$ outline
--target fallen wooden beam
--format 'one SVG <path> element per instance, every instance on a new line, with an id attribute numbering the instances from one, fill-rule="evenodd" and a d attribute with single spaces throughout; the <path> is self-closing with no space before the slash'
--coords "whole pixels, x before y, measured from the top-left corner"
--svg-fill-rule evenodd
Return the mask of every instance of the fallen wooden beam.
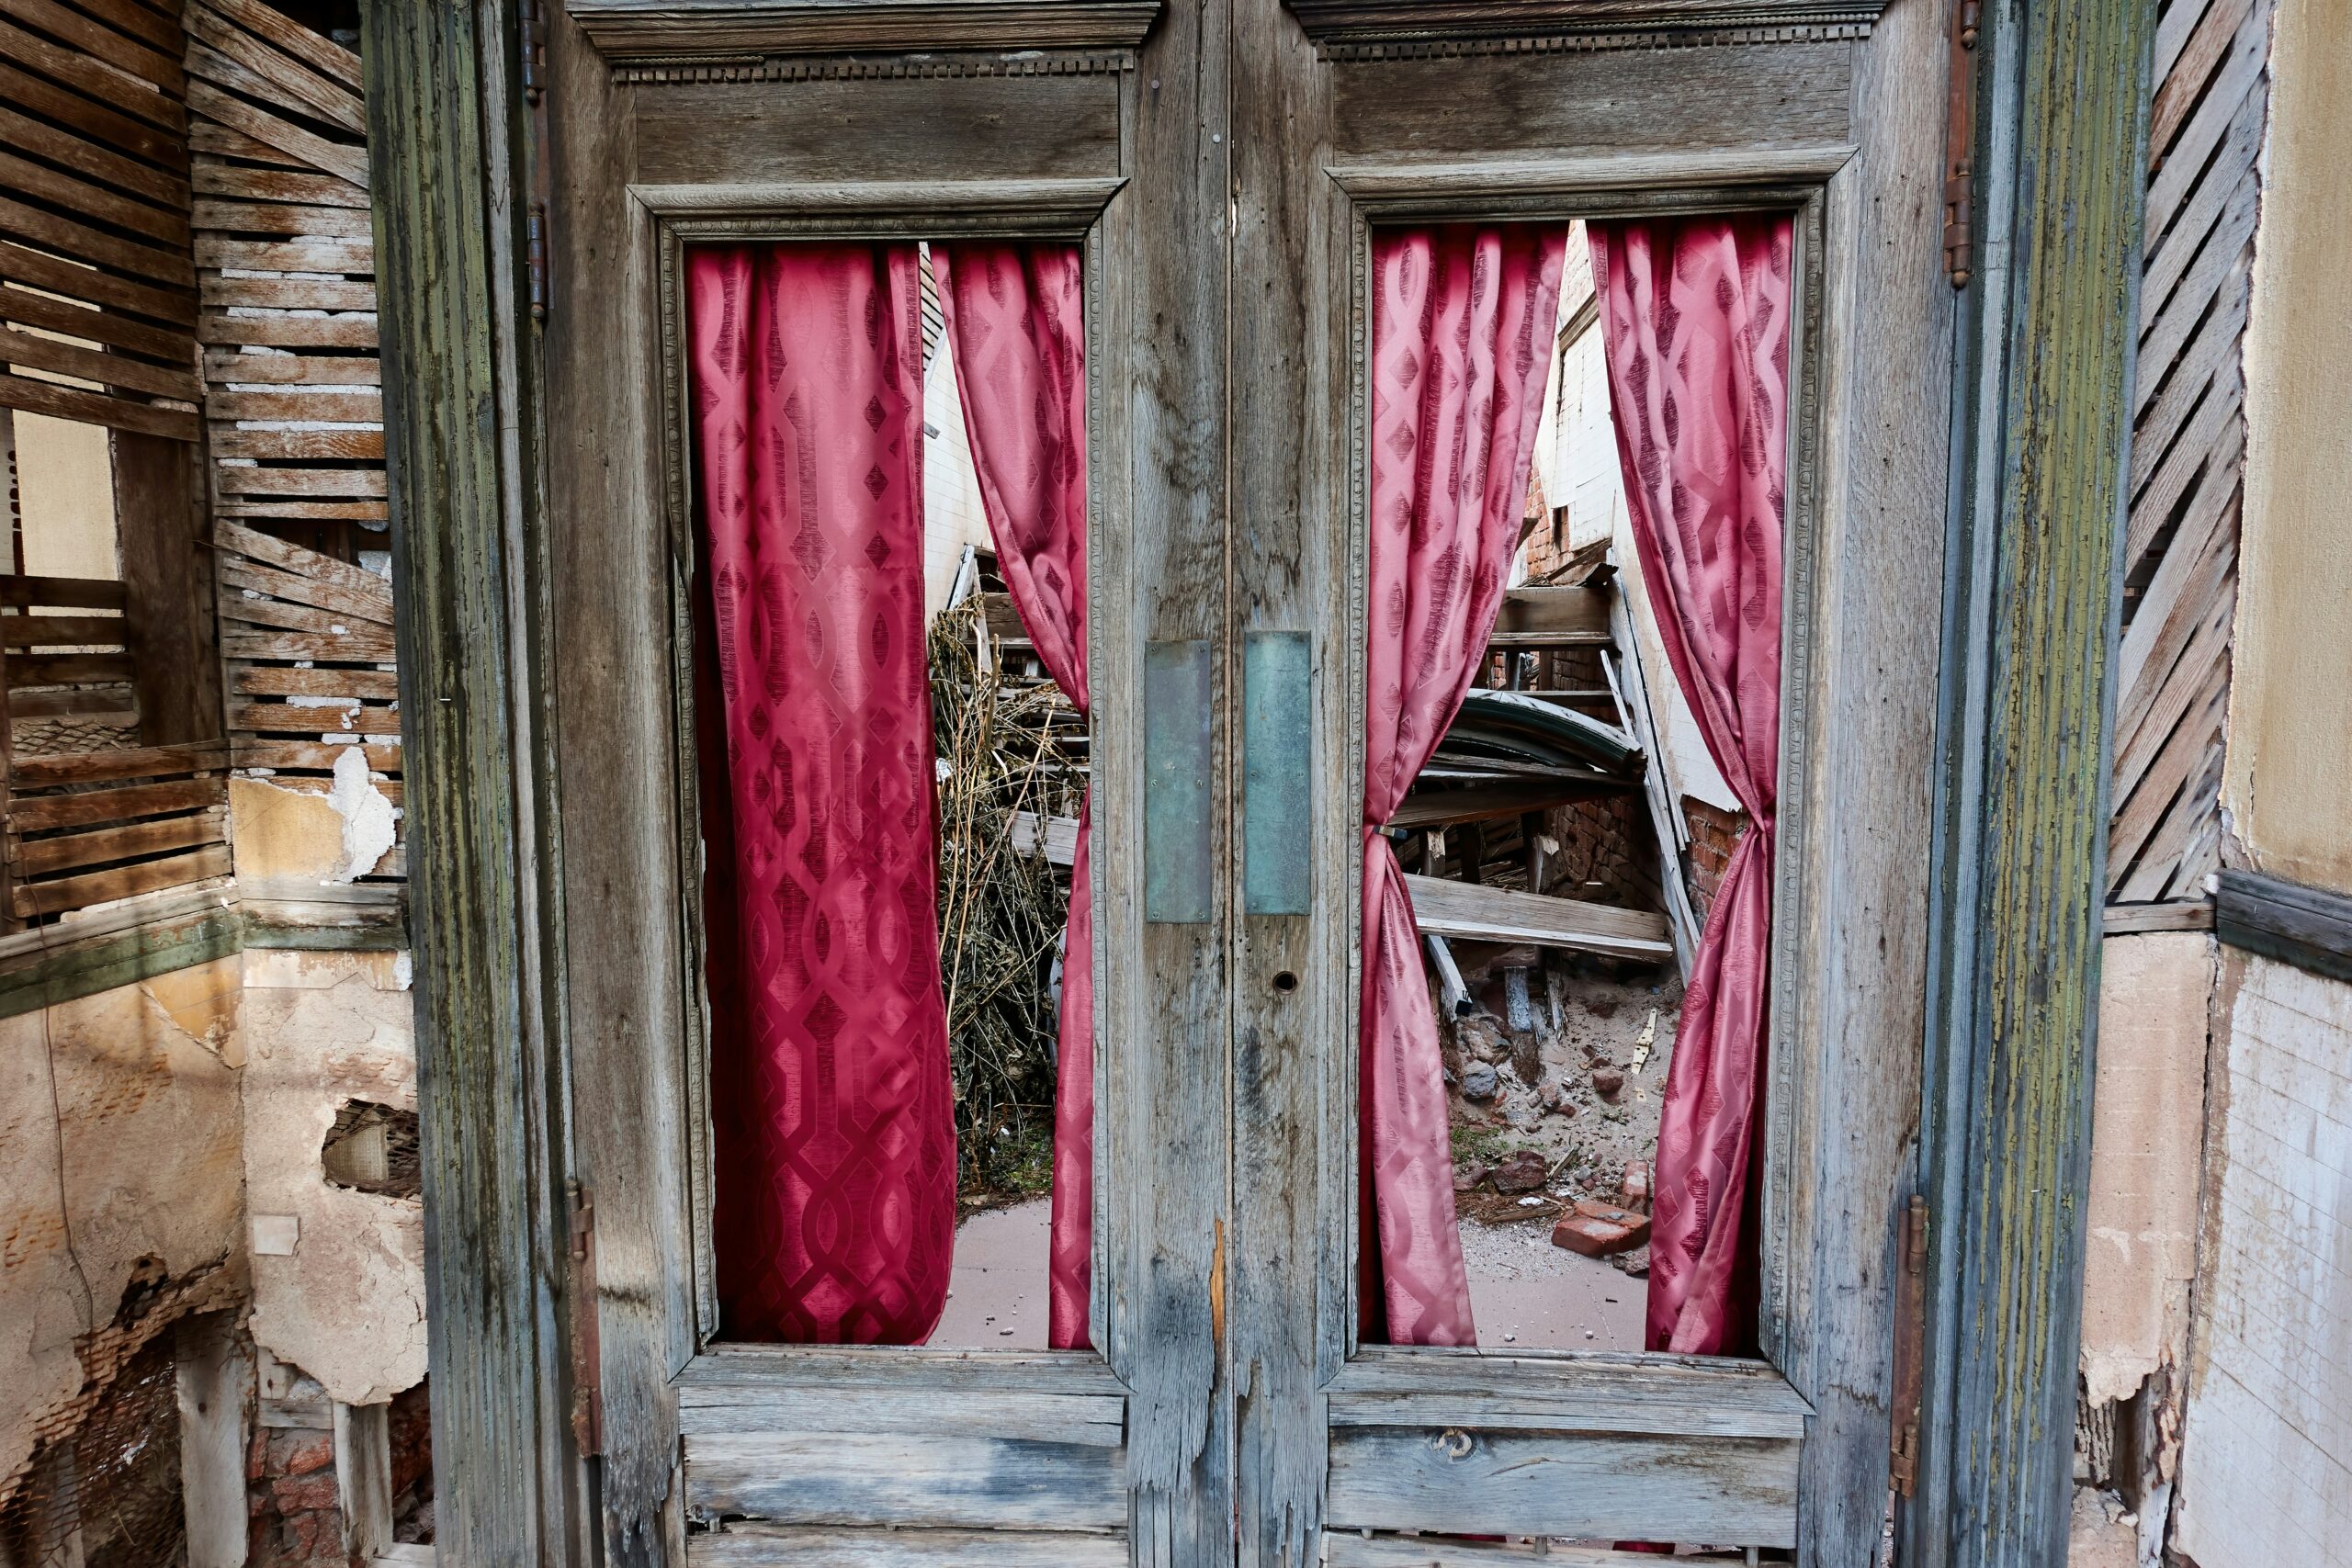
<path id="1" fill-rule="evenodd" d="M 1559 948 L 1621 956 L 1663 959 L 1675 955 L 1664 915 L 1408 874 L 1405 878 L 1420 933 L 1453 938 Z"/>
<path id="2" fill-rule="evenodd" d="M 1555 777 L 1441 791 L 1417 791 L 1408 795 L 1386 826 L 1393 828 L 1411 828 L 1510 818 L 1585 798 L 1625 793 L 1640 785 L 1596 777 L 1586 779 Z"/>
<path id="3" fill-rule="evenodd" d="M 1063 867 L 1073 865 L 1078 825 L 1077 819 L 1060 817 L 1042 818 L 1034 813 L 1014 812 L 1008 837 L 1015 852 L 1025 854 L 1036 852 L 1040 820 L 1044 822 L 1044 852 L 1049 863 Z"/>

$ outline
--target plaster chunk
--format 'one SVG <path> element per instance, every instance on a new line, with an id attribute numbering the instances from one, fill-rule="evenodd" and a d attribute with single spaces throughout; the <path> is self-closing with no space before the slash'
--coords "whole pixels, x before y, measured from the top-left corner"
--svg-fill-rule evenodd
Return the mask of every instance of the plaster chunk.
<path id="1" fill-rule="evenodd" d="M 348 883 L 368 873 L 392 849 L 396 836 L 397 813 L 387 796 L 372 783 L 363 750 L 353 746 L 338 756 L 334 771 L 335 782 L 327 800 L 342 820 L 343 860 L 332 881 Z"/>
<path id="2" fill-rule="evenodd" d="M 2130 1397 L 2161 1364 L 2181 1365 L 2186 1358 L 2189 1287 L 2195 1272 L 2199 1174 L 2203 1152 L 2204 1082 L 2214 960 L 2212 938 L 2199 931 L 2109 936 L 2103 942 L 2080 1364 L 2090 1400 L 2115 1401 Z"/>
<path id="3" fill-rule="evenodd" d="M 426 1371 L 422 1204 L 418 1200 L 360 1191 L 328 1183 L 320 1156 L 341 1106 L 354 1099 L 411 1111 L 417 1106 L 411 998 L 377 984 L 372 954 L 319 954 L 317 964 L 273 962 L 277 972 L 307 983 L 248 987 L 244 997 L 246 1181 L 252 1213 L 292 1219 L 290 1253 L 254 1257 L 253 1336 L 266 1348 L 316 1378 L 334 1401 L 356 1404 L 380 1403 L 422 1380 Z M 308 983 L 340 966 L 343 977 L 328 985 Z"/>
<path id="4" fill-rule="evenodd" d="M 336 758 L 334 784 L 324 792 L 266 779 L 234 777 L 229 782 L 239 883 L 258 890 L 288 892 L 322 886 L 345 885 L 372 871 L 393 847 L 399 813 L 368 773 L 363 750 L 354 746 Z"/>

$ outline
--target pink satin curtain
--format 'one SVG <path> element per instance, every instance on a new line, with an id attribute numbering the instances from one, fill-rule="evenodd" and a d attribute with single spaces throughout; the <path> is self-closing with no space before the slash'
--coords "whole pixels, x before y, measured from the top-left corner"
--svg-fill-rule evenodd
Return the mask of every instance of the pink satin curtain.
<path id="1" fill-rule="evenodd" d="M 1453 1196 L 1451 1138 L 1437 1031 L 1410 899 L 1383 828 L 1439 743 L 1477 672 L 1498 613 L 1521 521 L 1554 337 L 1566 231 L 1557 225 L 1488 225 L 1376 231 L 1374 243 L 1373 359 L 1360 1111 L 1368 1213 L 1360 1256 L 1363 1338 L 1404 1345 L 1471 1345 L 1476 1341 Z"/>
<path id="2" fill-rule="evenodd" d="M 1001 573 L 1041 661 L 1082 714 L 1091 705 L 1087 657 L 1087 498 L 1084 337 L 1080 250 L 1069 244 L 976 242 L 933 247 L 933 263 L 967 431 Z M 1081 808 L 1065 943 L 1058 1040 L 1049 1289 L 1049 1344 L 1057 1349 L 1085 1346 L 1089 1337 L 1093 1073 L 1090 809 Z"/>
<path id="3" fill-rule="evenodd" d="M 1753 819 L 1725 870 L 1692 964 L 1667 1084 L 1657 1166 L 1646 1338 L 1650 1348 L 1698 1354 L 1751 1353 L 1756 1348 L 1757 1233 L 1752 1191 L 1763 1095 L 1777 784 L 1792 257 L 1788 218 L 1742 215 L 1593 224 L 1589 234 L 1621 466 L 1641 571 L 1668 662 L 1721 775 Z"/>
<path id="4" fill-rule="evenodd" d="M 935 914 L 936 831 L 922 575 L 922 330 L 916 251 L 912 244 L 699 247 L 687 253 L 688 306 L 706 649 L 724 713 L 725 761 L 707 762 L 710 869 L 705 896 L 710 942 L 718 1288 L 729 1337 L 817 1343 L 920 1343 L 936 1326 L 948 1289 L 956 1215 L 956 1154 Z"/>

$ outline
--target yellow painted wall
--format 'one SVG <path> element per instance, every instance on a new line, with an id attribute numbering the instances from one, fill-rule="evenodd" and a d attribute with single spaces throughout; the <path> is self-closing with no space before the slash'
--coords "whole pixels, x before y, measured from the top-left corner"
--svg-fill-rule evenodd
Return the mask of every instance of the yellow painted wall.
<path id="1" fill-rule="evenodd" d="M 2343 262 L 2352 233 L 2352 12 L 2342 0 L 2279 0 L 2272 55 L 2272 115 L 2245 360 L 2248 451 L 2224 807 L 2260 870 L 2314 886 L 2352 893 L 2352 291 Z"/>
<path id="2" fill-rule="evenodd" d="M 60 420 L 19 411 L 14 413 L 20 510 L 25 541 L 25 570 L 30 575 L 107 579 L 119 578 L 109 434 L 104 427 Z"/>

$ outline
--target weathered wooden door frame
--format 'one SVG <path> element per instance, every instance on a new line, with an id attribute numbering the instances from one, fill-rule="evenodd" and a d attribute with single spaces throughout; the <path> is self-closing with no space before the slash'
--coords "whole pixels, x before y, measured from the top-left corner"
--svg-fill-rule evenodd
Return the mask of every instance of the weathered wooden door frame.
<path id="1" fill-rule="evenodd" d="M 2031 1201 L 1952 1206 L 1970 1246 L 1939 1253 L 1941 1345 L 1927 1427 L 1969 1463 L 1936 1462 L 1907 1528 L 1920 1562 L 2049 1562 L 2064 1532 L 2064 1409 L 2072 1401 L 2090 989 L 2096 972 L 2095 875 L 2078 875 L 2104 829 L 2101 791 L 2083 782 L 2103 724 L 2113 629 L 2115 482 L 2121 460 L 2138 202 L 2136 141 L 2144 112 L 2145 5 L 2107 0 L 2075 7 L 1992 7 L 1976 276 L 1966 301 L 1947 628 L 1946 804 L 1935 910 L 1942 955 L 1934 1033 L 1960 1097 L 1939 1100 L 1944 1149 L 1974 1149 Z M 546 748 L 545 545 L 538 369 L 526 278 L 535 179 L 523 55 L 526 8 L 514 0 L 369 0 L 365 50 L 375 171 L 410 788 L 441 1551 L 455 1563 L 588 1562 L 595 1472 L 570 1449 L 563 1352 L 563 1063 L 553 992 L 551 774 Z M 2032 1287 L 1962 1356 L 1963 1307 L 2010 1278 Z M 1984 1187 L 1957 1156 L 1936 1165 L 1959 1196 Z M 2038 1140 L 2056 1156 L 2030 1170 L 2006 1151 Z M 2046 860 L 2050 836 L 2089 849 Z"/>

